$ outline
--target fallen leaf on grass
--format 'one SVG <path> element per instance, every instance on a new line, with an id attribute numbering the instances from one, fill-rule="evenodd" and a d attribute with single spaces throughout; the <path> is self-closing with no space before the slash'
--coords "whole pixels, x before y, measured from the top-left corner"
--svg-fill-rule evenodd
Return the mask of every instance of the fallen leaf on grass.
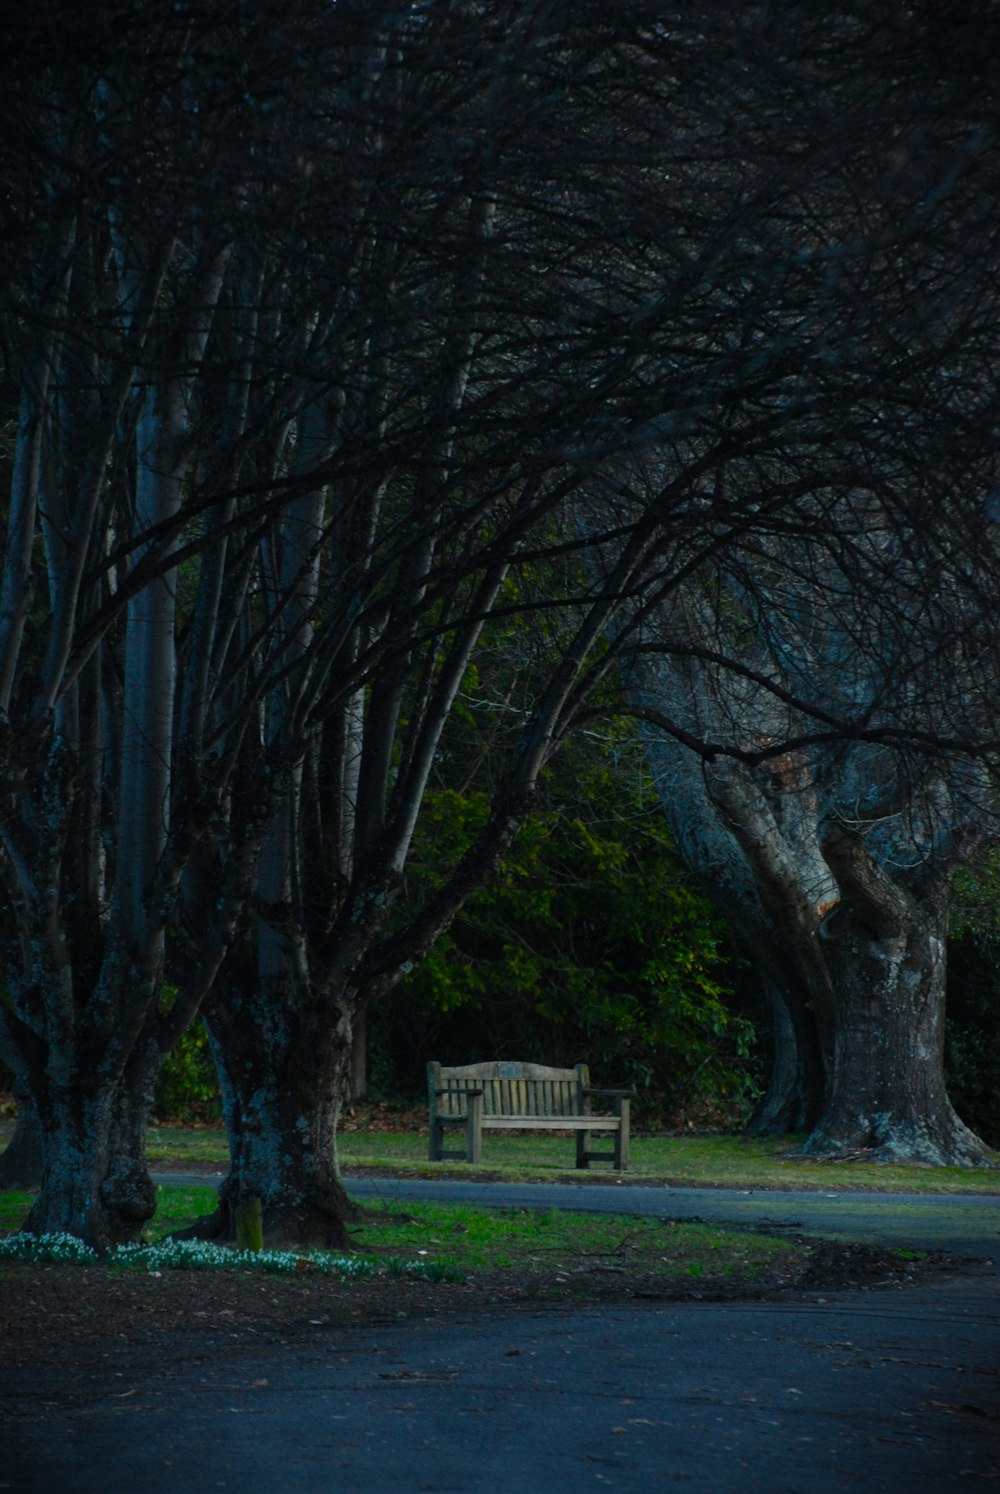
<path id="1" fill-rule="evenodd" d="M 989 1411 L 982 1407 L 969 1403 L 953 1404 L 930 1400 L 927 1404 L 928 1409 L 941 1411 L 951 1414 L 976 1417 L 993 1421 L 998 1419 L 997 1414 Z"/>

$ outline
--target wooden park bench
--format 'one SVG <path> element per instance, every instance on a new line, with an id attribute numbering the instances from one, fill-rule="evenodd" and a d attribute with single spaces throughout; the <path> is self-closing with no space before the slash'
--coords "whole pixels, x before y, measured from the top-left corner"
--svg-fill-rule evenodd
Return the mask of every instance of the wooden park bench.
<path id="1" fill-rule="evenodd" d="M 615 1169 L 626 1170 L 629 1158 L 630 1090 L 591 1088 L 587 1064 L 565 1069 L 524 1062 L 494 1061 L 450 1068 L 433 1061 L 428 1064 L 430 1127 L 429 1157 L 432 1161 L 455 1158 L 472 1163 L 480 1163 L 483 1130 L 526 1130 L 576 1132 L 576 1168 L 588 1168 L 592 1160 L 611 1160 Z M 591 1148 L 591 1132 L 613 1132 L 613 1152 L 595 1153 Z M 464 1130 L 464 1150 L 445 1150 L 445 1132 L 451 1128 Z M 592 1101 L 601 1100 L 612 1113 L 596 1114 L 590 1109 Z"/>

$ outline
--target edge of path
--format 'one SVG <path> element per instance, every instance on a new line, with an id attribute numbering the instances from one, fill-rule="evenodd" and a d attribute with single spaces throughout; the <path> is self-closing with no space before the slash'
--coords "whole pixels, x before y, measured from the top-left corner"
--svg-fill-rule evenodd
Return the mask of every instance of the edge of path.
<path id="1" fill-rule="evenodd" d="M 576 1187 L 564 1184 L 415 1179 L 379 1174 L 344 1174 L 347 1192 L 360 1199 L 390 1203 L 402 1201 L 454 1202 L 486 1207 L 543 1209 L 566 1208 L 581 1212 L 605 1212 L 794 1232 L 922 1249 L 947 1250 L 997 1267 L 1000 1260 L 1000 1196 L 978 1194 L 926 1194 L 680 1187 L 620 1181 Z M 153 1179 L 157 1184 L 206 1185 L 222 1181 L 223 1171 L 190 1173 L 179 1171 L 154 1172 Z"/>

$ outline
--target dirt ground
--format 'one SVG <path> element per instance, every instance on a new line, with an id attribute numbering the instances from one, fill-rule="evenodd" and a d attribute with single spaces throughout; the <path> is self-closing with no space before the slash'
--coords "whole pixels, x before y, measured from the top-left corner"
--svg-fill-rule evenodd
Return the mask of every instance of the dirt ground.
<path id="1" fill-rule="evenodd" d="M 601 1303 L 794 1298 L 802 1294 L 847 1289 L 899 1288 L 957 1269 L 952 1258 L 938 1255 L 912 1262 L 874 1246 L 815 1241 L 790 1264 L 749 1282 L 713 1281 L 705 1276 L 672 1279 L 631 1273 L 627 1268 L 590 1264 L 563 1273 L 514 1271 L 475 1272 L 462 1285 L 392 1277 L 341 1282 L 311 1275 L 306 1265 L 298 1278 L 174 1270 L 140 1275 L 96 1267 L 7 1263 L 0 1268 L 0 1336 L 9 1370 L 47 1370 L 72 1361 L 75 1373 L 100 1373 L 103 1361 L 122 1355 L 159 1362 L 184 1357 L 196 1341 L 199 1356 L 210 1346 L 234 1348 L 240 1342 L 290 1342 L 321 1324 L 367 1325 L 435 1315 Z"/>

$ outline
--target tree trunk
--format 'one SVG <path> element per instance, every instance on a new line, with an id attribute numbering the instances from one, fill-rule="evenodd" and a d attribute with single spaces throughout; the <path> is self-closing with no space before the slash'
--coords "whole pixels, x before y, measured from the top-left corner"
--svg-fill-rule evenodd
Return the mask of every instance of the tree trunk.
<path id="1" fill-rule="evenodd" d="M 146 1170 L 144 1135 L 147 1096 L 126 1084 L 90 1075 L 64 1085 L 46 1084 L 44 1094 L 35 1096 L 43 1142 L 43 1165 L 40 1192 L 23 1228 L 33 1234 L 69 1232 L 102 1253 L 120 1244 L 138 1242 L 156 1207 L 155 1188 Z"/>
<path id="2" fill-rule="evenodd" d="M 33 1234 L 69 1233 L 102 1252 L 114 1244 L 114 1230 L 99 1194 L 106 1166 L 110 1128 L 111 1097 L 107 1090 L 82 1094 L 82 1084 L 39 1102 L 38 1111 L 43 1137 L 43 1167 L 41 1189 L 23 1228 Z"/>
<path id="3" fill-rule="evenodd" d="M 365 1098 L 368 1086 L 367 1010 L 362 1006 L 354 1013 L 350 1069 L 349 1098 L 353 1103 Z"/>
<path id="4" fill-rule="evenodd" d="M 42 1137 L 42 1165 L 39 1194 L 23 1228 L 34 1234 L 69 1233 L 102 1253 L 119 1244 L 137 1242 L 155 1210 L 156 1194 L 145 1164 L 145 1122 L 160 1055 L 153 1047 L 137 1048 L 140 1029 L 132 999 L 146 987 L 146 973 L 115 946 L 107 947 L 96 983 L 80 979 L 77 991 L 65 958 L 59 919 L 52 919 L 48 928 L 39 919 L 31 981 L 13 990 L 14 1009 L 9 1015 L 21 1039 L 20 1056 L 23 1082 L 28 1085 Z M 18 1011 L 32 1012 L 42 992 L 50 1020 L 48 1042 L 29 1041 L 30 1029 Z M 107 1011 L 114 1014 L 114 1026 L 101 1019 Z"/>
<path id="5" fill-rule="evenodd" d="M 156 1212 L 156 1189 L 149 1174 L 146 1153 L 146 1137 L 148 1120 L 161 1061 L 160 1053 L 153 1051 L 145 1062 L 134 1057 L 116 1090 L 113 1106 L 108 1165 L 101 1188 L 102 1201 L 113 1217 L 116 1242 L 139 1240 L 143 1228 Z"/>
<path id="6" fill-rule="evenodd" d="M 825 1109 L 803 1148 L 805 1153 L 841 1157 L 861 1154 L 867 1159 L 939 1165 L 974 1165 L 985 1160 L 986 1146 L 959 1120 L 948 1098 L 944 1079 L 945 917 L 922 905 L 876 932 L 846 908 L 837 915 L 835 935 L 827 942 L 827 954 L 838 999 L 833 1073 Z"/>
<path id="7" fill-rule="evenodd" d="M 822 1111 L 825 1083 L 821 1049 L 815 1021 L 804 1002 L 789 1002 L 773 982 L 763 976 L 771 1019 L 771 1064 L 767 1088 L 745 1128 L 747 1134 L 765 1137 L 805 1131 L 815 1124 Z"/>
<path id="8" fill-rule="evenodd" d="M 351 1053 L 351 1019 L 346 1005 L 334 1011 L 326 1004 L 296 998 L 298 993 L 286 993 L 284 1001 L 269 982 L 267 991 L 236 997 L 220 992 L 205 1015 L 219 1071 L 223 1110 L 230 1146 L 230 1173 L 220 1189 L 220 1207 L 211 1221 L 203 1221 L 189 1233 L 236 1241 L 236 1206 L 251 1199 L 260 1198 L 265 1246 L 352 1249 L 348 1225 L 358 1215 L 339 1178 L 336 1156 L 336 1124 L 349 1073 Z"/>

